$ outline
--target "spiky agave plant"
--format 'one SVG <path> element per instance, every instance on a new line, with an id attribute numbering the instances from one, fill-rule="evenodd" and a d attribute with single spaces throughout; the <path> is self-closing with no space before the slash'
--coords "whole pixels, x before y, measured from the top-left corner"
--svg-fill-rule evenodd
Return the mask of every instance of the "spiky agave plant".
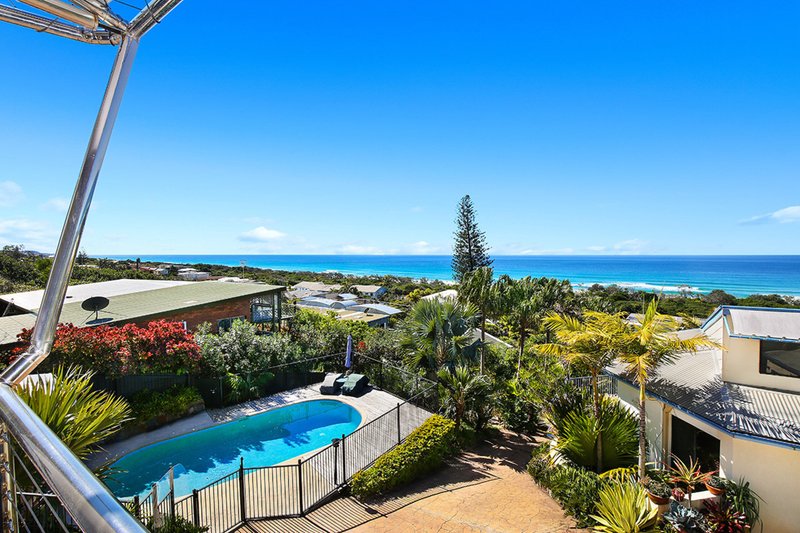
<path id="1" fill-rule="evenodd" d="M 644 489 L 638 484 L 632 482 L 612 483 L 607 484 L 600 492 L 597 507 L 597 515 L 591 515 L 596 521 L 595 531 L 610 533 L 650 533 L 656 531 L 657 509 L 650 506 Z"/>
<path id="2" fill-rule="evenodd" d="M 99 450 L 99 443 L 116 433 L 124 422 L 130 419 L 131 411 L 127 401 L 111 393 L 94 389 L 91 380 L 93 372 L 83 370 L 77 367 L 59 367 L 54 370 L 51 379 L 36 377 L 29 379 L 16 390 L 18 394 L 42 420 L 79 458 L 83 459 L 93 452 Z"/>

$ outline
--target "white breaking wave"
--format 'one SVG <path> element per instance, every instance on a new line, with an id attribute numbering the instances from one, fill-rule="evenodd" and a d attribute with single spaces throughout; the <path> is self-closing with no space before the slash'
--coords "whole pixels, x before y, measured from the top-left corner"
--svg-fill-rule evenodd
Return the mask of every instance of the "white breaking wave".
<path id="1" fill-rule="evenodd" d="M 707 291 L 694 286 L 684 285 L 675 286 L 671 285 L 661 285 L 644 282 L 584 282 L 582 283 L 574 283 L 573 286 L 581 288 L 587 288 L 593 285 L 599 285 L 607 287 L 613 285 L 628 289 L 638 290 L 657 291 L 672 293 L 690 292 L 691 293 L 706 293 Z"/>

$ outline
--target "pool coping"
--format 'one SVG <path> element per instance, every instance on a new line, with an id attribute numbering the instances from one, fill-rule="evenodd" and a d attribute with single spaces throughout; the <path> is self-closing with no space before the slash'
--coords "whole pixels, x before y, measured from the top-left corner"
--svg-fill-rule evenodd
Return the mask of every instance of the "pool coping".
<path id="1" fill-rule="evenodd" d="M 370 392 L 377 391 L 403 401 L 390 393 L 370 387 L 365 393 L 357 397 L 338 395 L 324 395 L 319 392 L 319 387 L 317 384 L 293 389 L 270 396 L 219 409 L 207 409 L 199 413 L 163 426 L 152 431 L 139 434 L 122 441 L 111 443 L 98 452 L 88 457 L 84 462 L 92 469 L 111 463 L 133 452 L 158 443 L 266 412 L 275 409 L 309 401 L 324 399 L 335 400 L 348 405 L 358 411 L 361 416 L 361 422 L 353 431 L 357 430 L 375 418 L 368 415 L 360 407 L 357 400 L 368 396 Z M 329 445 L 325 445 L 277 464 L 283 465 L 311 455 Z M 291 399 L 303 391 L 307 391 L 305 397 Z M 280 401 L 286 397 L 289 401 Z"/>

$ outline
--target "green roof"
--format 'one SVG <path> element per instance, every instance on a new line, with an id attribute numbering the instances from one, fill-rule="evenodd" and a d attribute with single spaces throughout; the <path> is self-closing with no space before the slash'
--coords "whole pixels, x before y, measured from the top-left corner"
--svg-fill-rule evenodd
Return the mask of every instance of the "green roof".
<path id="1" fill-rule="evenodd" d="M 197 308 L 212 304 L 245 297 L 254 297 L 273 293 L 277 291 L 283 291 L 286 287 L 253 283 L 235 283 L 205 281 L 176 286 L 110 297 L 108 307 L 98 313 L 102 324 L 112 324 L 116 322 L 126 322 L 173 313 L 177 311 Z M 16 335 L 24 328 L 32 328 L 35 318 L 33 314 L 0 317 L 0 345 L 16 341 Z M 71 323 L 77 326 L 93 325 L 94 313 L 83 309 L 80 302 L 64 304 L 60 319 L 60 323 Z"/>

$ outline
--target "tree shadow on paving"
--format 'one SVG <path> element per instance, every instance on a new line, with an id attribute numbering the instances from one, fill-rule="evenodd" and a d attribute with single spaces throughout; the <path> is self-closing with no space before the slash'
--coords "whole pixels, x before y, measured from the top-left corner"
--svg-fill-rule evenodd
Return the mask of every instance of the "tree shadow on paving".
<path id="1" fill-rule="evenodd" d="M 491 469 L 495 466 L 504 466 L 516 471 L 524 471 L 531 456 L 531 448 L 536 443 L 533 439 L 503 431 L 491 436 L 479 443 L 470 450 L 450 460 L 441 470 L 383 497 L 361 501 L 353 497 L 336 498 L 302 518 L 298 518 L 252 522 L 240 530 L 261 533 L 285 532 L 300 533 L 322 532 L 331 533 L 343 532 L 392 513 L 414 503 L 444 492 L 449 492 L 500 479 Z"/>
<path id="2" fill-rule="evenodd" d="M 524 435 L 516 434 L 504 430 L 486 438 L 475 446 L 473 450 L 464 455 L 471 461 L 488 467 L 493 464 L 505 466 L 517 472 L 525 472 L 530 461 L 533 447 L 537 444 L 537 440 Z"/>

